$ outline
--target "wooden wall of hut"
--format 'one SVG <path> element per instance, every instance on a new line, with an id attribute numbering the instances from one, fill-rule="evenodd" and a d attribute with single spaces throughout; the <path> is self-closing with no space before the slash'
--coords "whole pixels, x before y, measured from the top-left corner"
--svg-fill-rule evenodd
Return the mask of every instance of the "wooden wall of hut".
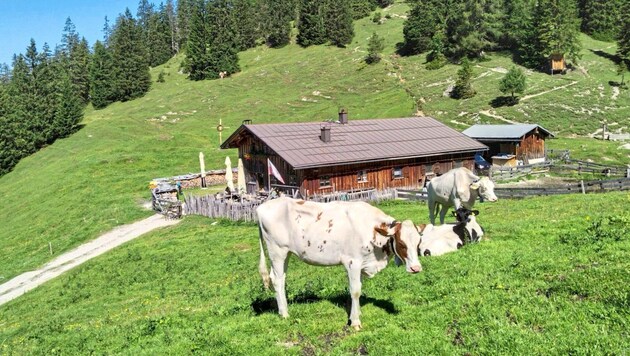
<path id="1" fill-rule="evenodd" d="M 521 141 L 519 145 L 516 150 L 517 159 L 522 159 L 526 158 L 528 159 L 545 158 L 545 140 L 537 133 L 533 133 L 525 136 Z"/>
<path id="2" fill-rule="evenodd" d="M 434 158 L 422 158 L 395 162 L 383 161 L 366 164 L 356 164 L 324 167 L 298 171 L 298 181 L 301 181 L 300 190 L 303 195 L 326 194 L 338 191 L 350 191 L 366 189 L 372 189 L 383 190 L 389 188 L 423 188 L 428 172 L 438 176 L 453 168 L 464 166 L 470 169 L 474 168 L 474 160 L 471 155 L 450 157 L 440 156 L 438 161 Z M 359 181 L 359 174 L 362 170 L 367 172 L 365 181 Z M 395 170 L 400 170 L 402 174 L 399 178 L 394 175 Z M 322 186 L 324 177 L 328 177 L 329 184 Z"/>

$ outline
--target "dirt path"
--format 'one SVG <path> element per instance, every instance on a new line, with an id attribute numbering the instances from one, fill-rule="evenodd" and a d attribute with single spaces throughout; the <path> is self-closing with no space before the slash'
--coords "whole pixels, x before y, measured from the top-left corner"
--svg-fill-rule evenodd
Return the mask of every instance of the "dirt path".
<path id="1" fill-rule="evenodd" d="M 181 220 L 167 220 L 161 215 L 157 214 L 146 219 L 127 225 L 120 226 L 109 232 L 68 252 L 61 255 L 37 270 L 24 273 L 19 275 L 5 283 L 0 285 L 0 305 L 8 302 L 18 297 L 51 279 L 56 277 L 82 263 L 90 259 L 100 255 L 122 244 L 157 228 L 169 226 L 176 224 Z"/>

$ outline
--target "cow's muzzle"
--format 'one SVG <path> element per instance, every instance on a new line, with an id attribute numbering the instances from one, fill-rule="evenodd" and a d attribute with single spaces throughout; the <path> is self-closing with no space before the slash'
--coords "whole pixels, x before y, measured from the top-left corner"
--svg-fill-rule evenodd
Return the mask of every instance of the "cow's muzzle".
<path id="1" fill-rule="evenodd" d="M 422 267 L 420 265 L 417 265 L 409 267 L 408 272 L 411 273 L 417 273 L 421 271 L 422 271 Z"/>

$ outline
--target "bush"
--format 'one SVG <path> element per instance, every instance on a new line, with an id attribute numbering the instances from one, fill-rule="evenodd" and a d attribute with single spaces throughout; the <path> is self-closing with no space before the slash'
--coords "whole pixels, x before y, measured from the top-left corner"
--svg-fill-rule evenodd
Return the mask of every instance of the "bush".
<path id="1" fill-rule="evenodd" d="M 381 13 L 379 12 L 377 12 L 373 15 L 372 20 L 375 23 L 379 23 L 379 25 L 382 18 Z"/>

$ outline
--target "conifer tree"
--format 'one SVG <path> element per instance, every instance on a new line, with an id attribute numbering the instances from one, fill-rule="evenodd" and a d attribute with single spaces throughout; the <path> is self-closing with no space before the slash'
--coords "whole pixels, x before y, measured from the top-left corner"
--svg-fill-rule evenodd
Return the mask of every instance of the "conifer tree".
<path id="1" fill-rule="evenodd" d="M 451 17 L 447 25 L 447 31 L 450 42 L 450 52 L 454 57 L 459 58 L 463 56 L 476 57 L 482 57 L 484 51 L 491 50 L 497 46 L 498 42 L 502 35 L 503 20 L 502 5 L 496 0 L 465 0 L 458 8 Z"/>
<path id="2" fill-rule="evenodd" d="M 630 0 L 624 0 L 620 10 L 621 16 L 621 20 L 619 26 L 619 30 L 617 38 L 617 54 L 621 59 L 626 61 L 626 64 L 630 64 Z"/>
<path id="3" fill-rule="evenodd" d="M 271 47 L 276 48 L 282 47 L 290 43 L 291 37 L 291 21 L 293 21 L 296 8 L 295 4 L 291 1 L 275 0 L 262 0 L 264 3 L 265 12 L 264 17 L 265 29 L 264 31 L 267 44 Z"/>
<path id="4" fill-rule="evenodd" d="M 178 46 L 180 50 L 186 50 L 187 46 L 188 38 L 190 30 L 190 25 L 192 21 L 194 11 L 198 5 L 199 0 L 177 0 L 177 11 L 176 9 L 177 17 L 177 25 L 176 29 Z"/>
<path id="5" fill-rule="evenodd" d="M 97 41 L 94 46 L 94 52 L 90 66 L 89 75 L 90 73 L 90 96 L 93 106 L 97 109 L 104 108 L 115 100 L 114 89 L 114 73 L 112 59 L 109 50 L 99 41 Z"/>
<path id="6" fill-rule="evenodd" d="M 376 3 L 371 0 L 351 0 L 350 3 L 353 19 L 357 20 L 365 17 L 369 15 L 376 7 Z"/>
<path id="7" fill-rule="evenodd" d="M 169 27 L 169 36 L 171 44 L 171 53 L 175 54 L 179 52 L 179 45 L 177 39 L 177 20 L 173 0 L 167 0 L 165 6 L 165 10 L 164 10 L 166 14 Z"/>
<path id="8" fill-rule="evenodd" d="M 148 30 L 146 42 L 148 48 L 149 64 L 152 67 L 165 63 L 171 58 L 174 53 L 172 49 L 171 27 L 169 23 L 169 18 L 165 7 L 161 5 L 158 11 L 152 13 L 148 20 Z"/>
<path id="9" fill-rule="evenodd" d="M 514 93 L 522 94 L 526 88 L 526 78 L 524 74 L 520 69 L 513 65 L 508 72 L 501 81 L 499 88 L 501 92 L 505 94 L 509 93 L 511 96 L 511 102 L 516 104 L 517 100 Z"/>
<path id="10" fill-rule="evenodd" d="M 458 77 L 455 85 L 451 94 L 452 97 L 458 99 L 465 99 L 473 97 L 476 93 L 472 86 L 471 82 L 472 78 L 472 67 L 470 61 L 465 56 L 462 60 L 461 67 L 458 71 Z"/>
<path id="11" fill-rule="evenodd" d="M 262 37 L 261 26 L 261 10 L 260 1 L 254 0 L 234 0 L 234 15 L 237 20 L 238 40 L 239 50 L 240 51 L 255 47 L 257 43 Z"/>
<path id="12" fill-rule="evenodd" d="M 198 1 L 192 11 L 192 15 L 189 28 L 186 50 L 186 57 L 183 63 L 184 70 L 189 74 L 189 78 L 193 80 L 203 80 L 207 76 L 206 72 L 210 65 L 209 55 L 207 49 L 207 45 L 210 40 L 207 25 L 205 25 L 211 21 L 206 7 L 202 1 Z"/>
<path id="13" fill-rule="evenodd" d="M 303 47 L 307 47 L 311 45 L 319 45 L 324 43 L 327 41 L 323 15 L 322 2 L 318 0 L 302 0 L 299 22 L 297 27 L 299 31 L 297 37 L 296 42 Z"/>
<path id="14" fill-rule="evenodd" d="M 620 6 L 623 0 L 609 0 L 605 1 L 597 0 L 579 0 L 579 12 L 581 20 L 581 30 L 599 40 L 606 41 L 611 41 L 616 38 L 618 31 L 618 24 L 621 19 Z"/>
<path id="15" fill-rule="evenodd" d="M 52 136 L 54 139 L 66 137 L 75 132 L 77 129 L 79 123 L 83 117 L 83 111 L 84 105 L 80 97 L 76 95 L 73 83 L 68 75 L 62 72 L 61 73 L 58 84 L 55 113 L 54 113 L 52 125 Z"/>
<path id="16" fill-rule="evenodd" d="M 208 4 L 208 12 L 212 21 L 210 21 L 208 28 L 209 41 L 208 50 L 209 67 L 205 70 L 206 78 L 219 78 L 219 73 L 224 72 L 228 75 L 241 71 L 238 62 L 238 48 L 239 50 L 237 24 L 235 19 L 233 3 L 229 0 L 214 0 Z"/>
<path id="17" fill-rule="evenodd" d="M 444 21 L 439 15 L 436 1 L 430 0 L 416 5 L 411 9 L 407 19 L 405 20 L 403 28 L 404 42 L 401 48 L 399 49 L 399 53 L 403 55 L 415 55 L 429 50 L 431 47 L 432 40 L 437 30 Z"/>
<path id="18" fill-rule="evenodd" d="M 82 103 L 87 104 L 89 100 L 89 74 L 90 52 L 88 43 L 86 39 L 82 37 L 81 41 L 71 48 L 67 64 L 67 68 L 71 83 L 77 96 L 80 98 Z"/>
<path id="19" fill-rule="evenodd" d="M 145 44 L 143 41 L 142 34 L 131 14 L 128 8 L 124 13 L 118 17 L 112 34 L 111 45 L 114 73 L 114 85 L 116 96 L 116 100 L 124 101 L 131 100 L 144 95 L 150 87 L 151 82 Z"/>
<path id="20" fill-rule="evenodd" d="M 64 28 L 62 35 L 61 44 L 59 51 L 61 55 L 67 58 L 70 56 L 70 52 L 79 45 L 80 37 L 76 30 L 76 27 L 69 16 L 66 20 Z"/>
<path id="21" fill-rule="evenodd" d="M 549 61 L 549 57 L 553 54 L 562 54 L 567 58 L 575 62 L 579 59 L 580 55 L 581 45 L 579 38 L 579 22 L 577 18 L 577 9 L 574 0 L 539 0 L 534 8 L 532 15 L 532 24 L 529 35 L 525 42 L 528 46 L 526 56 L 532 58 L 531 62 L 541 68 L 547 67 Z"/>
<path id="22" fill-rule="evenodd" d="M 154 5 L 147 0 L 139 0 L 137 12 L 136 16 L 137 20 L 136 23 L 145 37 L 146 37 L 149 31 L 149 23 L 151 18 L 155 11 Z"/>
<path id="23" fill-rule="evenodd" d="M 344 47 L 352 42 L 354 34 L 352 13 L 349 0 L 326 0 L 325 5 L 326 13 L 325 11 L 324 21 L 328 40 L 334 45 L 340 47 Z"/>
<path id="24" fill-rule="evenodd" d="M 371 64 L 380 62 L 381 58 L 380 54 L 384 48 L 384 39 L 378 36 L 374 31 L 368 42 L 368 54 L 365 59 L 366 63 Z"/>

